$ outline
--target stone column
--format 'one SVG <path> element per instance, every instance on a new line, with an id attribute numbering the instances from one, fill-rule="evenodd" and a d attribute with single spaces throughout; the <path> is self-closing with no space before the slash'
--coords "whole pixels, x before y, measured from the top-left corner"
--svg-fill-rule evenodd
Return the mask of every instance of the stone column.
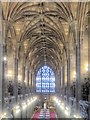
<path id="1" fill-rule="evenodd" d="M 2 11 L 1 7 L 2 9 L 1 5 L 1 1 L 0 4 L 0 116 L 2 114 L 2 110 L 4 101 L 3 90 L 4 89 L 3 82 L 3 78 L 4 80 L 3 76 L 4 78 L 3 73 L 4 75 L 3 70 L 3 56 L 4 58 L 3 51 L 3 43 L 2 30 Z"/>
<path id="2" fill-rule="evenodd" d="M 65 52 L 63 48 L 63 54 L 62 58 L 63 56 L 62 61 L 62 91 L 63 95 L 62 93 L 62 98 L 64 101 L 65 89 Z"/>
<path id="3" fill-rule="evenodd" d="M 81 99 L 81 51 L 80 38 L 80 28 L 78 28 L 78 24 L 76 22 L 75 27 L 76 28 L 75 31 L 76 35 L 75 33 L 76 37 L 75 35 L 76 39 L 76 44 L 75 48 L 76 58 L 76 107 L 78 114 L 80 112 L 79 103 L 79 102 Z"/>
<path id="4" fill-rule="evenodd" d="M 31 69 L 29 72 L 29 83 L 30 93 L 31 91 Z"/>
<path id="5" fill-rule="evenodd" d="M 64 101 L 65 89 L 65 68 L 66 67 L 62 66 L 62 98 Z"/>
<path id="6" fill-rule="evenodd" d="M 81 69 L 80 71 L 81 66 L 81 62 L 80 57 L 81 59 L 80 46 L 80 38 L 78 38 L 78 42 L 76 46 L 76 107 L 79 112 L 79 102 L 81 99 Z"/>
<path id="7" fill-rule="evenodd" d="M 2 109 L 4 109 L 4 104 L 5 92 L 5 86 L 6 88 L 5 83 L 5 62 L 4 58 L 5 54 L 5 44 L 3 44 L 3 50 L 2 63 Z"/>
<path id="8" fill-rule="evenodd" d="M 29 90 L 29 81 L 30 83 L 29 78 L 29 69 L 27 72 L 27 81 L 28 93 L 28 95 L 30 91 Z"/>
<path id="9" fill-rule="evenodd" d="M 32 92 L 32 83 L 33 79 L 32 72 L 31 73 L 31 94 Z"/>
<path id="10" fill-rule="evenodd" d="M 60 71 L 60 89 L 61 87 L 61 69 Z"/>
<path id="11" fill-rule="evenodd" d="M 90 43 L 90 14 L 88 17 L 88 72 L 89 82 L 90 84 L 90 45 L 89 47 Z M 89 103 L 90 101 L 90 86 L 89 88 Z M 89 110 L 89 119 L 90 117 L 90 108 Z M 89 8 L 90 6 L 90 4 L 88 3 Z"/>
<path id="12" fill-rule="evenodd" d="M 62 73 L 60 69 L 60 96 L 62 91 L 61 90 L 62 84 L 61 80 L 63 79 L 61 77 L 63 76 L 61 75 Z"/>
<path id="13" fill-rule="evenodd" d="M 78 25 L 79 27 L 78 22 L 79 21 L 75 20 L 71 23 L 71 27 L 74 38 L 74 39 L 75 44 L 74 42 L 75 46 L 76 62 L 76 107 L 78 114 L 79 112 L 79 102 L 81 99 L 81 68 L 80 70 L 81 66 L 81 59 L 80 61 L 81 57 L 80 44 L 80 27 L 79 29 Z"/>
<path id="14" fill-rule="evenodd" d="M 25 66 L 26 65 L 22 64 L 22 87 L 23 99 L 25 98 Z"/>
<path id="15" fill-rule="evenodd" d="M 80 77 L 81 75 L 80 64 L 81 66 L 80 61 L 81 63 L 80 59 L 81 55 L 80 54 L 80 33 L 79 29 L 81 28 L 78 28 L 78 22 L 79 21 L 76 20 L 72 21 L 71 25 L 70 23 L 71 28 L 74 38 L 74 42 L 75 46 L 74 46 L 76 58 L 76 95 L 75 93 L 76 101 L 76 109 L 78 114 L 79 112 L 79 102 L 81 98 L 81 78 Z"/>
<path id="16" fill-rule="evenodd" d="M 32 82 L 31 86 L 32 90 L 32 94 L 34 91 L 34 72 L 32 71 L 31 84 Z"/>
<path id="17" fill-rule="evenodd" d="M 1 104 L 0 102 L 1 111 L 5 110 L 4 109 L 4 105 L 5 91 L 5 66 L 6 62 L 5 58 L 6 56 L 5 55 L 6 49 L 6 45 L 5 41 L 6 37 L 5 39 L 6 33 L 7 29 L 6 31 L 7 26 L 6 28 L 7 24 L 7 21 L 2 21 L 2 12 L 1 14 L 2 10 L 0 10 L 0 98 L 1 102 L 0 100 Z"/>
<path id="18" fill-rule="evenodd" d="M 35 73 L 33 73 L 33 90 L 35 94 L 36 88 L 36 83 L 35 78 L 36 80 L 35 75 Z"/>
<path id="19" fill-rule="evenodd" d="M 69 104 L 70 91 L 70 51 L 68 49 L 67 58 L 67 104 Z"/>
<path id="20" fill-rule="evenodd" d="M 14 54 L 14 95 L 16 99 L 16 103 L 18 99 L 18 55 L 17 57 L 18 53 L 17 55 L 17 49 L 15 49 Z"/>

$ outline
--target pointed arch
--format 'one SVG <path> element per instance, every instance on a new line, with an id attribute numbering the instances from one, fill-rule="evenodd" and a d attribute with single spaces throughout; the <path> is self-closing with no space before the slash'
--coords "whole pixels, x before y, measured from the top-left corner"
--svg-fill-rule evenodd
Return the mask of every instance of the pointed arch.
<path id="1" fill-rule="evenodd" d="M 55 76 L 54 72 L 50 67 L 45 65 L 46 66 L 41 67 L 38 71 L 36 75 L 36 92 L 49 93 L 54 93 L 55 91 Z"/>

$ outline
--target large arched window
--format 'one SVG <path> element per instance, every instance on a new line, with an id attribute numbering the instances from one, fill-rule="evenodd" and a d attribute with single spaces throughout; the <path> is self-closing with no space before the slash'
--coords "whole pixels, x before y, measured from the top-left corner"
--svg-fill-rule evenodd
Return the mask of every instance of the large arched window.
<path id="1" fill-rule="evenodd" d="M 42 92 L 47 93 L 51 93 L 55 92 L 55 76 L 53 71 L 50 67 L 46 66 L 42 66 L 44 67 L 41 67 L 37 73 L 36 78 L 36 92 Z"/>

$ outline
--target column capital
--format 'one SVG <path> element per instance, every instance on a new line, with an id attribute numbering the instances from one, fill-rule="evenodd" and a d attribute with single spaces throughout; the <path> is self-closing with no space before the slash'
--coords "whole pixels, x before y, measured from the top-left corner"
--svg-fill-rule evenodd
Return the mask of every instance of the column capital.
<path id="1" fill-rule="evenodd" d="M 77 33 L 80 32 L 80 29 L 78 20 L 74 20 L 69 23 L 69 24 L 71 28 L 72 31 Z"/>
<path id="2" fill-rule="evenodd" d="M 26 68 L 25 67 L 25 61 L 22 62 L 22 67 Z"/>
<path id="3" fill-rule="evenodd" d="M 69 25 L 72 27 L 77 26 L 78 25 L 78 21 L 76 19 L 71 21 L 70 21 Z"/>
<path id="4" fill-rule="evenodd" d="M 13 49 L 14 53 L 14 58 L 17 59 L 18 59 L 18 52 L 17 48 L 15 48 Z"/>

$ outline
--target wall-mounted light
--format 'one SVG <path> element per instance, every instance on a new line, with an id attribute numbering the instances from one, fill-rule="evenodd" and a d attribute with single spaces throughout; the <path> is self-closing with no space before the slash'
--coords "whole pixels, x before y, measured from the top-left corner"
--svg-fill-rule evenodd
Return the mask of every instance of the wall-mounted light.
<path id="1" fill-rule="evenodd" d="M 20 111 L 20 106 L 18 104 L 15 108 L 14 106 L 15 113 L 18 114 Z"/>
<path id="2" fill-rule="evenodd" d="M 26 103 L 22 103 L 22 107 L 24 110 L 27 106 Z"/>
<path id="3" fill-rule="evenodd" d="M 65 110 L 63 109 L 66 109 L 64 107 L 64 103 L 61 103 L 61 107 L 60 105 L 61 109 Z"/>
<path id="4" fill-rule="evenodd" d="M 3 59 L 5 61 L 7 61 L 7 59 L 5 55 Z"/>
<path id="5" fill-rule="evenodd" d="M 12 75 L 13 75 L 11 70 L 9 71 L 8 71 L 7 75 L 8 77 L 12 77 Z"/>
<path id="6" fill-rule="evenodd" d="M 18 109 L 14 112 L 19 113 L 20 111 L 20 109 Z"/>
<path id="7" fill-rule="evenodd" d="M 2 114 L 1 118 L 6 118 L 7 113 L 6 112 Z"/>
<path id="8" fill-rule="evenodd" d="M 20 75 L 18 75 L 18 81 L 21 81 L 22 80 L 22 76 Z"/>
<path id="9" fill-rule="evenodd" d="M 73 78 L 76 78 L 76 72 L 73 72 Z"/>
<path id="10" fill-rule="evenodd" d="M 30 105 L 31 104 L 30 100 L 27 100 L 27 104 Z"/>
<path id="11" fill-rule="evenodd" d="M 65 113 L 68 117 L 69 113 L 68 110 L 65 110 Z"/>
<path id="12" fill-rule="evenodd" d="M 74 118 L 80 118 L 82 117 L 78 115 L 74 115 Z"/>
<path id="13" fill-rule="evenodd" d="M 46 96 L 44 99 L 46 100 Z"/>
<path id="14" fill-rule="evenodd" d="M 88 70 L 88 64 L 86 64 L 85 67 L 86 73 Z"/>
<path id="15" fill-rule="evenodd" d="M 25 79 L 24 83 L 26 84 L 27 82 Z"/>

